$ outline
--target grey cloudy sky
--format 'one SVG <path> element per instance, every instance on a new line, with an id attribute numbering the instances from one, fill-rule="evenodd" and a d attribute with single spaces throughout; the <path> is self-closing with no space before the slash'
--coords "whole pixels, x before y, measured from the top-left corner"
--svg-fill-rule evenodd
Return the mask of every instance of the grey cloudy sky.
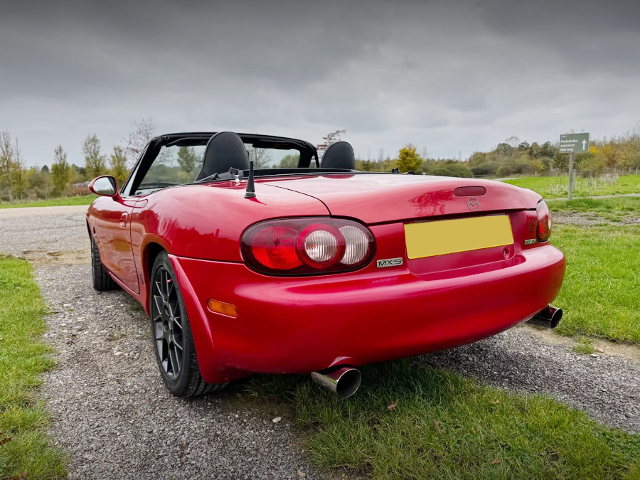
<path id="1" fill-rule="evenodd" d="M 128 135 L 133 122 L 152 117 L 158 133 L 223 129 L 300 137 L 316 143 L 328 132 L 342 127 L 359 155 L 377 157 L 380 147 L 393 156 L 406 141 L 427 148 L 430 156 L 467 156 L 475 150 L 486 150 L 514 134 L 526 141 L 555 141 L 561 132 L 585 130 L 598 137 L 621 133 L 637 125 L 640 113 L 640 0 L 604 0 L 358 1 L 329 2 L 281 1 L 207 2 L 199 1 L 58 1 L 0 0 L 0 128 L 18 137 L 28 164 L 51 163 L 55 146 L 62 143 L 73 163 L 82 164 L 81 145 L 87 133 L 97 133 L 106 152 Z"/>

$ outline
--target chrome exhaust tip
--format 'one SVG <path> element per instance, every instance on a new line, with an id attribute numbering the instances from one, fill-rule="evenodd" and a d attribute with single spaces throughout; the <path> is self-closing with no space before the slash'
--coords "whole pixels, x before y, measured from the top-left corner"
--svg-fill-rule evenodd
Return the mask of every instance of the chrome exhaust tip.
<path id="1" fill-rule="evenodd" d="M 532 325 L 539 326 L 552 329 L 557 327 L 561 320 L 563 313 L 562 309 L 553 307 L 549 305 L 539 312 L 526 322 Z"/>
<path id="2" fill-rule="evenodd" d="M 336 370 L 320 372 L 312 372 L 310 377 L 317 383 L 327 388 L 336 394 L 341 398 L 347 398 L 355 394 L 359 388 L 361 383 L 361 374 L 359 370 L 349 367 L 343 367 Z"/>

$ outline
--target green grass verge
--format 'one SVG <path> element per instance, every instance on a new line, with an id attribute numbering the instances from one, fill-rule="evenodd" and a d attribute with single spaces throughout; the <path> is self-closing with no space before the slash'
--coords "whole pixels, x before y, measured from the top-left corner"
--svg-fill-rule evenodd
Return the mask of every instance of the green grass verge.
<path id="1" fill-rule="evenodd" d="M 40 338 L 46 327 L 43 315 L 46 309 L 27 262 L 13 258 L 0 256 L 0 354 L 0 478 L 52 479 L 65 477 L 64 455 L 59 449 L 53 448 L 46 432 L 48 416 L 38 398 L 38 387 L 41 383 L 43 372 L 53 366 L 50 349 Z"/>
<path id="2" fill-rule="evenodd" d="M 537 395 L 513 394 L 479 384 L 452 373 L 413 365 L 407 360 L 363 367 L 362 371 L 366 381 L 357 395 L 347 400 L 341 400 L 304 378 L 286 376 L 256 377 L 248 385 L 249 392 L 259 398 L 270 397 L 285 401 L 293 406 L 297 423 L 308 432 L 307 443 L 314 463 L 324 467 L 343 467 L 367 474 L 374 479 L 529 479 L 585 478 L 600 479 L 640 478 L 640 437 L 597 424 L 585 415 L 554 400 Z"/>
<path id="3" fill-rule="evenodd" d="M 97 195 L 92 194 L 88 195 L 69 197 L 64 197 L 46 200 L 42 200 L 21 202 L 12 202 L 14 203 L 4 202 L 0 202 L 0 208 L 11 208 L 34 207 L 56 206 L 79 205 L 90 205 L 97 196 Z"/>
<path id="4" fill-rule="evenodd" d="M 592 185 L 590 186 L 587 178 L 576 178 L 576 183 L 573 195 L 577 197 L 584 196 L 615 195 L 621 194 L 640 193 L 640 175 L 625 175 L 619 177 L 618 181 L 610 185 L 603 181 L 599 180 L 592 180 Z M 566 198 L 568 190 L 568 176 L 564 177 L 528 177 L 506 180 L 504 182 L 520 187 L 531 189 L 545 198 Z"/>
<path id="5" fill-rule="evenodd" d="M 549 200 L 547 203 L 552 211 L 557 212 L 590 212 L 609 220 L 618 222 L 629 216 L 640 216 L 640 197 L 615 197 L 602 199 L 590 198 L 583 198 L 568 200 Z"/>
<path id="6" fill-rule="evenodd" d="M 621 226 L 610 225 L 586 227 L 566 226 L 556 226 L 551 239 L 552 243 L 565 253 L 567 261 L 567 269 L 562 289 L 554 304 L 564 309 L 563 320 L 555 331 L 567 335 L 584 335 L 601 337 L 616 341 L 640 343 L 640 225 L 629 225 Z"/>

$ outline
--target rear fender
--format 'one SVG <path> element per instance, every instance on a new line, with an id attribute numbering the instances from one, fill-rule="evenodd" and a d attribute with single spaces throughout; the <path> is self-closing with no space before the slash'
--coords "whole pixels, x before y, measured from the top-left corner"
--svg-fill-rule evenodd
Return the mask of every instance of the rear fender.
<path id="1" fill-rule="evenodd" d="M 169 255 L 170 260 L 177 280 L 189 320 L 201 374 L 204 380 L 209 383 L 221 383 L 248 376 L 248 373 L 234 369 L 224 368 L 215 352 L 214 335 L 207 320 L 203 307 L 203 301 L 199 300 L 178 259 L 174 255 Z"/>

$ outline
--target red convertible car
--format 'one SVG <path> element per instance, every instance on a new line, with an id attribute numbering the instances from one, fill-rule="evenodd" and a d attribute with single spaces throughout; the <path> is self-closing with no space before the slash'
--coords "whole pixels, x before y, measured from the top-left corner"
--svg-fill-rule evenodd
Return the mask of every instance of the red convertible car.
<path id="1" fill-rule="evenodd" d="M 356 171 L 352 146 L 342 141 L 329 146 L 320 162 L 315 148 L 306 141 L 274 136 L 220 132 L 166 134 L 151 140 L 120 190 L 111 176 L 94 178 L 90 188 L 99 196 L 87 211 L 87 225 L 91 241 L 93 284 L 98 291 L 120 286 L 142 304 L 149 316 L 159 369 L 167 387 L 175 396 L 192 396 L 210 392 L 232 380 L 255 373 L 312 373 L 313 378 L 345 397 L 354 393 L 360 382 L 359 365 L 447 349 L 488 337 L 527 320 L 554 327 L 563 313 L 549 305 L 559 292 L 565 272 L 564 254 L 549 244 L 551 222 L 548 208 L 538 193 L 489 180 Z M 270 164 L 291 165 L 273 169 Z"/>

